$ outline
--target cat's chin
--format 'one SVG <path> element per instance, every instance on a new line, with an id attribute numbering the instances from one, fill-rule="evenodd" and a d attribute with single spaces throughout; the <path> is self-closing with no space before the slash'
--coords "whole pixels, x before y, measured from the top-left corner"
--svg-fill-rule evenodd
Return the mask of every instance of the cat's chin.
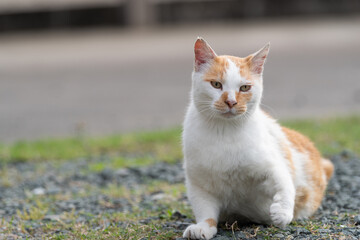
<path id="1" fill-rule="evenodd" d="M 220 113 L 220 115 L 222 118 L 229 119 L 233 119 L 240 116 L 246 112 L 238 113 L 234 113 L 230 111 L 225 113 Z"/>

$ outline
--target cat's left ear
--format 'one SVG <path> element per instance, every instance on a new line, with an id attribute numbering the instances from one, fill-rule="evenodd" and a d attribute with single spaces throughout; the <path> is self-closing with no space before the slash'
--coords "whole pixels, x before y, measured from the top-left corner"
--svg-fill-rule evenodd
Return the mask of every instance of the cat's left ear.
<path id="1" fill-rule="evenodd" d="M 250 67 L 252 73 L 257 74 L 261 75 L 263 71 L 263 67 L 268 54 L 269 53 L 270 43 L 267 43 L 264 47 L 257 52 L 249 56 L 251 57 L 250 62 Z"/>

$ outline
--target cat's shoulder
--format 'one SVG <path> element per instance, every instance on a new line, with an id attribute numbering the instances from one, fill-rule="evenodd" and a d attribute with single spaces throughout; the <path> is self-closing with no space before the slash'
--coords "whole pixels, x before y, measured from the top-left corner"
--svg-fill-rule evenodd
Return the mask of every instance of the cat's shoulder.
<path id="1" fill-rule="evenodd" d="M 281 131 L 283 133 L 280 135 L 284 136 L 293 147 L 300 152 L 304 152 L 319 155 L 319 153 L 313 142 L 306 136 L 299 132 L 295 130 L 282 126 L 268 113 L 262 110 L 261 112 L 264 118 L 268 121 L 270 121 L 271 126 L 275 126 L 276 127 L 271 129 L 276 129 L 277 132 Z"/>

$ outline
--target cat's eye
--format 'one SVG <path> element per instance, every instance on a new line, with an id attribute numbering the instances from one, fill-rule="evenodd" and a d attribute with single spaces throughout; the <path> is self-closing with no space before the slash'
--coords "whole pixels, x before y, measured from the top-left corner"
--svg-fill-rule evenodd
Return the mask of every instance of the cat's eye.
<path id="1" fill-rule="evenodd" d="M 249 91 L 251 89 L 251 85 L 244 85 L 240 87 L 240 91 L 245 92 Z"/>
<path id="2" fill-rule="evenodd" d="M 222 89 L 222 84 L 219 82 L 215 81 L 211 81 L 211 84 L 214 88 L 218 89 Z"/>

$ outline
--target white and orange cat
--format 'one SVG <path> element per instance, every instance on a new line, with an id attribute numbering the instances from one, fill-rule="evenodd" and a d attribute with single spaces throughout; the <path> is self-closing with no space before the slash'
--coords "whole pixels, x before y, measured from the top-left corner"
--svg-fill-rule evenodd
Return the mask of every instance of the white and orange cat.
<path id="1" fill-rule="evenodd" d="M 195 62 L 192 80 L 191 100 L 185 119 L 183 129 L 183 149 L 184 153 L 187 194 L 195 215 L 197 223 L 189 226 L 183 234 L 184 237 L 194 239 L 210 239 L 216 235 L 218 221 L 247 221 L 284 227 L 294 219 L 305 218 L 313 214 L 321 203 L 326 186 L 333 173 L 333 164 L 328 160 L 323 158 L 310 140 L 297 132 L 280 126 L 274 119 L 260 109 L 260 105 L 263 89 L 263 67 L 269 51 L 269 43 L 257 52 L 244 58 L 229 56 L 218 56 L 202 38 L 198 38 L 195 44 Z"/>

